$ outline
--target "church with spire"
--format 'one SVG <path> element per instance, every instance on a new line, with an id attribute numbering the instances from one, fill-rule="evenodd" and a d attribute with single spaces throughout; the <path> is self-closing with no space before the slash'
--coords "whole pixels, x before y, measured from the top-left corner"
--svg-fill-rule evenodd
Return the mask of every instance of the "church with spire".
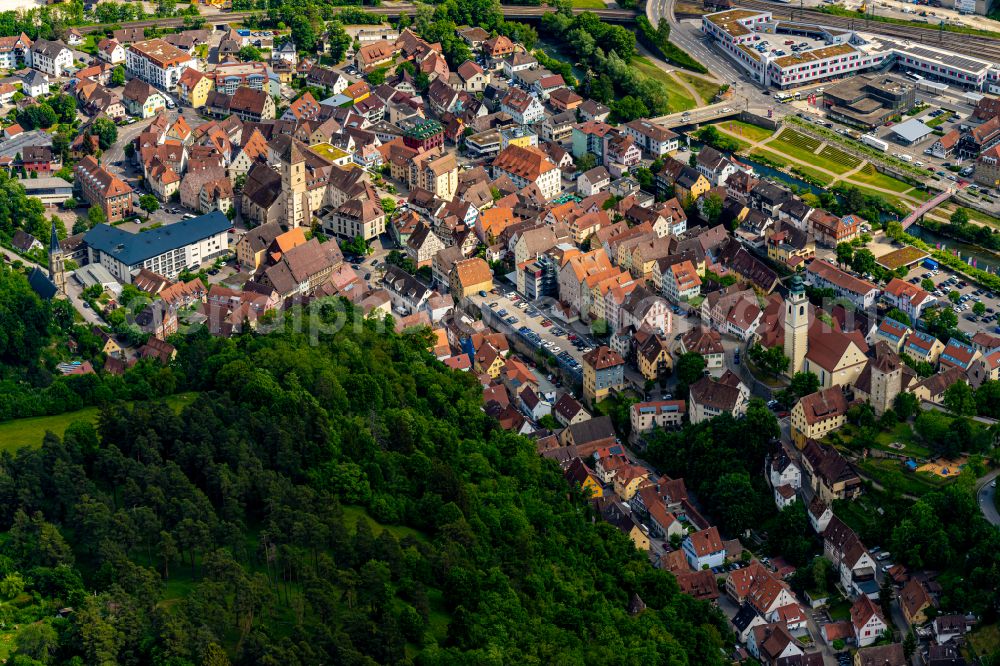
<path id="1" fill-rule="evenodd" d="M 55 287 L 57 296 L 66 296 L 65 256 L 58 237 L 55 221 L 53 221 L 51 229 L 48 266 L 49 278 Z"/>

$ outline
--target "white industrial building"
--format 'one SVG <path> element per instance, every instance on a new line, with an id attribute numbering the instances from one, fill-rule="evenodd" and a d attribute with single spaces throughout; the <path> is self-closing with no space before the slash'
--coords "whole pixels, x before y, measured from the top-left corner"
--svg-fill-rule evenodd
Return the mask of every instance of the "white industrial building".
<path id="1" fill-rule="evenodd" d="M 929 46 L 877 35 L 812 24 L 775 20 L 770 12 L 737 8 L 702 16 L 702 31 L 759 83 L 776 89 L 792 88 L 827 80 L 839 79 L 870 70 L 885 71 L 894 66 L 924 80 L 938 81 L 968 89 L 1000 91 L 1000 66 L 987 60 L 959 54 Z"/>

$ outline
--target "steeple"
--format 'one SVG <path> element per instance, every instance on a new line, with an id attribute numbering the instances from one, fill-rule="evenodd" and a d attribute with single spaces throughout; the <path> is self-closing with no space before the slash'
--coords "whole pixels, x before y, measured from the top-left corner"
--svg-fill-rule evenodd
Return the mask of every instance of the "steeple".
<path id="1" fill-rule="evenodd" d="M 55 219 L 52 220 L 49 250 L 49 259 L 48 266 L 50 279 L 55 286 L 59 295 L 65 295 L 65 287 L 66 283 L 65 272 L 65 260 L 58 236 Z"/>
<path id="2" fill-rule="evenodd" d="M 790 361 L 785 374 L 790 377 L 797 372 L 803 371 L 805 357 L 808 350 L 808 304 L 801 275 L 797 274 L 792 277 L 789 287 L 789 294 L 786 300 L 786 306 L 784 326 L 784 352 Z"/>

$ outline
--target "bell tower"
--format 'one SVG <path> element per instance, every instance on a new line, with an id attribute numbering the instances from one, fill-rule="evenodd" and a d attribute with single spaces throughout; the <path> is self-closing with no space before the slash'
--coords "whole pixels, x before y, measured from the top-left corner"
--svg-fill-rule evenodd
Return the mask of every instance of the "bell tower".
<path id="1" fill-rule="evenodd" d="M 803 370 L 804 362 L 808 346 L 808 305 L 804 287 L 801 276 L 797 274 L 791 280 L 788 298 L 786 300 L 786 308 L 784 326 L 784 354 L 791 360 L 785 374 L 790 377 Z"/>
<path id="2" fill-rule="evenodd" d="M 57 295 L 65 295 L 66 278 L 65 275 L 65 257 L 58 238 L 55 221 L 52 221 L 48 265 L 49 277 L 57 289 Z"/>

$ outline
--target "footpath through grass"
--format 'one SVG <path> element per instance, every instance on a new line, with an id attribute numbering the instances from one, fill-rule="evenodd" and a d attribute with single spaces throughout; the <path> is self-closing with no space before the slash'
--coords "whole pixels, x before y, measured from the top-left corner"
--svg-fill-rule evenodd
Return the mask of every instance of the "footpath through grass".
<path id="1" fill-rule="evenodd" d="M 653 79 L 664 85 L 668 93 L 667 102 L 668 106 L 667 113 L 672 114 L 697 108 L 698 104 L 685 87 L 675 78 L 665 71 L 661 69 L 647 57 L 637 55 L 632 58 L 631 65 L 642 77 Z"/>
<path id="2" fill-rule="evenodd" d="M 689 73 L 677 70 L 674 74 L 694 89 L 703 100 L 705 104 L 711 104 L 721 88 L 719 84 Z"/>
<path id="3" fill-rule="evenodd" d="M 96 407 L 89 407 L 80 410 L 52 416 L 25 418 L 0 423 L 0 450 L 13 452 L 24 446 L 39 447 L 47 430 L 62 437 L 69 425 L 75 421 L 84 421 L 95 422 L 100 410 Z M 162 399 L 178 413 L 187 405 L 192 403 L 197 393 L 190 392 L 173 395 Z"/>

